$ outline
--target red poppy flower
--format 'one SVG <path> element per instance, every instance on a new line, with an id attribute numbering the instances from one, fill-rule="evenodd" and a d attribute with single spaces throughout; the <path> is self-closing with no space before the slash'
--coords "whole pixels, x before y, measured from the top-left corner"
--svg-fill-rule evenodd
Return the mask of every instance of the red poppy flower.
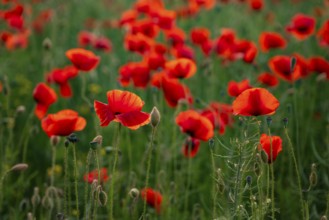
<path id="1" fill-rule="evenodd" d="M 138 33 L 135 35 L 129 34 L 125 36 L 124 42 L 125 48 L 130 51 L 135 52 L 142 54 L 144 54 L 147 52 L 149 52 L 154 44 L 154 43 L 151 38 L 149 38 L 144 35 L 140 33 Z"/>
<path id="2" fill-rule="evenodd" d="M 173 28 L 165 31 L 166 39 L 170 42 L 173 47 L 180 46 L 184 44 L 186 37 L 185 33 L 182 29 L 175 27 Z"/>
<path id="3" fill-rule="evenodd" d="M 260 48 L 261 46 L 262 51 L 267 52 L 271 49 L 275 49 L 277 48 L 284 49 L 286 46 L 286 40 L 280 34 L 273 32 L 262 32 L 259 38 Z"/>
<path id="4" fill-rule="evenodd" d="M 146 200 L 147 204 L 151 206 L 156 209 L 157 213 L 159 214 L 161 213 L 162 195 L 161 196 L 160 192 L 156 191 L 151 188 L 145 188 L 141 190 L 141 196 L 143 200 Z"/>
<path id="5" fill-rule="evenodd" d="M 189 0 L 190 5 L 191 4 L 195 4 L 200 7 L 205 7 L 206 9 L 210 9 L 214 7 L 215 3 L 216 3 L 215 0 Z"/>
<path id="6" fill-rule="evenodd" d="M 83 117 L 79 117 L 78 113 L 72 110 L 68 109 L 57 112 L 57 113 L 53 114 L 48 114 L 42 121 L 42 128 L 49 137 L 52 136 L 67 136 L 73 132 L 76 131 L 80 131 L 84 129 L 86 125 L 86 121 Z"/>
<path id="7" fill-rule="evenodd" d="M 119 79 L 120 83 L 123 87 L 125 87 L 129 85 L 130 81 L 132 81 L 135 87 L 140 88 L 145 88 L 149 82 L 150 80 L 150 70 L 146 62 L 142 61 L 143 62 L 130 62 L 120 67 L 119 71 L 120 75 Z"/>
<path id="8" fill-rule="evenodd" d="M 155 38 L 157 35 L 159 31 L 158 27 L 156 26 L 152 20 L 148 19 L 142 19 L 144 20 L 139 20 L 132 23 L 130 28 L 133 35 L 135 35 L 138 33 L 140 33 L 150 38 Z"/>
<path id="9" fill-rule="evenodd" d="M 317 33 L 317 37 L 319 41 L 320 45 L 327 46 L 329 46 L 329 19 L 327 20 L 326 20 L 322 26 L 318 31 Z"/>
<path id="10" fill-rule="evenodd" d="M 192 48 L 186 45 L 182 44 L 182 45 L 177 46 L 172 49 L 171 53 L 177 58 L 185 58 L 189 59 L 194 60 L 195 54 L 194 56 L 194 52 Z"/>
<path id="11" fill-rule="evenodd" d="M 268 64 L 273 73 L 275 74 L 282 79 L 286 80 L 287 81 L 292 82 L 300 78 L 301 76 L 301 68 L 298 62 L 296 62 L 295 68 L 291 70 L 291 59 L 293 59 L 289 56 L 274 56 L 269 60 L 269 64 Z"/>
<path id="12" fill-rule="evenodd" d="M 144 60 L 147 64 L 150 70 L 156 70 L 164 67 L 166 61 L 164 55 L 153 51 L 144 56 Z"/>
<path id="13" fill-rule="evenodd" d="M 7 49 L 10 50 L 20 49 L 24 49 L 28 46 L 28 42 L 29 32 L 22 32 L 24 33 L 13 34 L 8 37 L 5 44 Z"/>
<path id="14" fill-rule="evenodd" d="M 261 83 L 270 87 L 274 87 L 278 85 L 279 84 L 279 80 L 273 75 L 269 73 L 265 73 L 265 72 L 261 74 L 260 74 L 257 79 L 257 81 Z"/>
<path id="15" fill-rule="evenodd" d="M 171 107 L 175 107 L 177 106 L 179 101 L 181 100 L 185 100 L 189 103 L 192 103 L 193 101 L 189 88 L 183 84 L 181 84 L 177 79 L 166 77 L 168 76 L 162 76 L 161 79 L 161 84 L 167 104 Z"/>
<path id="16" fill-rule="evenodd" d="M 133 10 L 128 10 L 124 12 L 123 12 L 119 21 L 119 25 L 122 26 L 133 23 L 136 19 L 138 16 L 138 15 L 137 11 Z"/>
<path id="17" fill-rule="evenodd" d="M 50 105 L 57 101 L 57 96 L 54 90 L 48 86 L 44 83 L 39 83 L 35 88 L 33 92 L 33 97 L 34 99 L 37 103 L 37 105 L 35 109 L 35 115 L 40 119 L 41 119 L 45 116 L 48 109 Z"/>
<path id="18" fill-rule="evenodd" d="M 89 173 L 84 175 L 84 181 L 88 182 L 89 184 L 93 183 L 94 180 L 98 180 L 98 171 L 97 169 Z M 100 171 L 100 181 L 103 183 L 107 182 L 109 178 L 108 173 L 106 168 L 101 168 Z"/>
<path id="19" fill-rule="evenodd" d="M 228 87 L 227 91 L 230 96 L 235 97 L 239 96 L 242 92 L 248 89 L 252 88 L 250 84 L 248 79 L 244 79 L 246 80 L 242 80 L 241 82 L 231 81 L 228 83 Z"/>
<path id="20" fill-rule="evenodd" d="M 158 10 L 153 11 L 151 15 L 156 25 L 162 29 L 167 30 L 168 30 L 174 27 L 176 17 L 176 13 L 173 11 L 162 9 Z"/>
<path id="21" fill-rule="evenodd" d="M 110 40 L 108 38 L 104 37 L 99 37 L 97 38 L 96 38 L 93 44 L 93 47 L 98 50 L 101 50 L 105 52 L 110 52 L 112 49 L 112 44 Z"/>
<path id="22" fill-rule="evenodd" d="M 7 22 L 8 26 L 15 29 L 20 30 L 22 30 L 24 27 L 24 21 L 23 17 L 19 16 L 13 16 L 9 18 L 8 17 Z"/>
<path id="23" fill-rule="evenodd" d="M 238 42 L 237 40 L 231 49 L 232 50 L 230 56 L 231 54 L 231 59 L 235 60 L 238 59 L 242 59 L 247 63 L 252 63 L 254 60 L 257 54 L 257 49 L 256 45 L 252 42 L 247 40 L 239 40 Z"/>
<path id="24" fill-rule="evenodd" d="M 141 126 L 148 124 L 150 121 L 150 115 L 147 113 L 141 111 L 144 104 L 140 97 L 133 93 L 126 91 L 116 90 L 112 90 L 107 92 L 108 104 L 103 103 L 96 100 L 94 102 L 94 106 L 96 113 L 100 120 L 101 126 L 106 126 L 113 120 L 122 124 L 122 125 L 134 130 L 139 128 Z"/>
<path id="25" fill-rule="evenodd" d="M 91 45 L 92 45 L 96 38 L 96 37 L 93 33 L 86 31 L 81 31 L 80 33 L 79 31 L 78 38 L 78 45 L 81 47 L 85 47 Z"/>
<path id="26" fill-rule="evenodd" d="M 192 60 L 184 58 L 180 58 L 178 59 L 166 62 L 165 64 L 165 68 L 167 71 L 169 77 L 176 78 L 189 78 L 193 76 L 196 72 L 196 65 Z"/>
<path id="27" fill-rule="evenodd" d="M 152 73 L 151 81 L 151 85 L 155 87 L 160 89 L 162 87 L 162 83 L 163 77 L 166 77 L 167 73 L 164 71 L 159 71 L 161 72 L 157 72 L 153 74 Z"/>
<path id="28" fill-rule="evenodd" d="M 270 115 L 274 114 L 280 103 L 279 102 L 268 90 L 261 88 L 254 88 L 243 91 L 238 97 L 237 97 L 233 103 L 232 108 L 233 106 L 233 114 L 238 115 L 249 116 Z"/>
<path id="29" fill-rule="evenodd" d="M 210 120 L 199 113 L 193 110 L 186 110 L 188 111 L 180 112 L 178 115 L 175 120 L 176 122 L 180 127 L 181 131 L 189 135 L 190 137 L 198 139 L 205 141 L 209 140 L 214 135 L 213 126 Z"/>
<path id="30" fill-rule="evenodd" d="M 204 55 L 209 56 L 212 51 L 213 51 L 214 45 L 213 41 L 211 40 L 209 40 L 205 42 L 201 45 L 201 49 Z"/>
<path id="31" fill-rule="evenodd" d="M 262 134 L 260 138 L 260 149 L 265 151 L 264 152 L 267 154 L 268 162 L 269 163 L 273 163 L 276 159 L 280 151 L 281 153 L 282 149 L 282 139 L 278 136 L 269 136 L 265 134 Z"/>
<path id="32" fill-rule="evenodd" d="M 299 40 L 303 40 L 307 38 L 311 35 L 312 35 L 315 29 L 315 20 L 313 17 L 302 14 L 298 13 L 300 14 L 296 14 L 292 19 L 291 23 L 286 28 L 286 30 Z"/>
<path id="33" fill-rule="evenodd" d="M 72 96 L 72 90 L 70 85 L 68 81 L 78 75 L 78 69 L 73 66 L 67 66 L 66 68 L 60 69 L 57 68 L 51 71 L 52 72 L 47 75 L 47 80 L 49 83 L 53 83 L 53 82 L 59 85 L 60 87 L 60 93 L 63 97 L 67 97 L 67 98 Z"/>
<path id="34" fill-rule="evenodd" d="M 310 58 L 309 63 L 310 70 L 317 73 L 321 74 L 324 73 L 326 74 L 326 78 L 329 79 L 329 61 L 328 61 L 322 57 L 318 56 Z"/>
<path id="35" fill-rule="evenodd" d="M 138 12 L 142 13 L 149 14 L 153 11 L 155 10 L 159 10 L 164 8 L 164 4 L 163 4 L 162 0 L 139 0 L 135 3 L 134 7 Z"/>
<path id="36" fill-rule="evenodd" d="M 297 58 L 296 59 L 296 63 L 299 67 L 300 65 L 300 73 L 301 77 L 307 77 L 311 73 L 310 71 L 309 62 L 306 58 L 301 55 L 297 53 L 293 53 L 293 57 Z"/>
<path id="37" fill-rule="evenodd" d="M 67 57 L 72 63 L 76 68 L 82 71 L 90 71 L 96 68 L 100 61 L 100 57 L 96 56 L 93 52 L 80 48 L 74 48 L 76 49 L 71 49 L 66 52 L 66 55 Z"/>
<path id="38" fill-rule="evenodd" d="M 232 45 L 234 45 L 236 41 L 236 35 L 234 30 L 227 28 L 222 28 L 221 30 L 221 34 L 216 41 L 215 45 L 215 49 L 218 55 L 219 55 L 225 58 L 230 56 L 231 52 L 232 54 L 231 49 Z"/>
<path id="39" fill-rule="evenodd" d="M 232 107 L 229 105 L 216 102 L 212 102 L 206 109 L 202 110 L 201 115 L 206 117 L 210 120 L 213 125 L 213 127 L 219 129 L 218 131 L 220 135 L 224 135 L 227 126 L 231 126 L 233 122 L 232 114 L 233 112 Z"/>
<path id="40" fill-rule="evenodd" d="M 191 31 L 190 36 L 193 43 L 197 45 L 201 45 L 208 41 L 210 36 L 210 33 L 208 29 L 204 28 L 200 27 L 202 28 L 193 28 Z"/>
<path id="41" fill-rule="evenodd" d="M 200 141 L 197 139 L 189 137 L 188 136 L 183 145 L 182 150 L 184 156 L 187 157 L 191 158 L 195 157 L 199 150 L 200 145 Z"/>
<path id="42" fill-rule="evenodd" d="M 249 0 L 249 2 L 250 8 L 256 11 L 258 11 L 262 9 L 264 4 L 263 0 Z"/>

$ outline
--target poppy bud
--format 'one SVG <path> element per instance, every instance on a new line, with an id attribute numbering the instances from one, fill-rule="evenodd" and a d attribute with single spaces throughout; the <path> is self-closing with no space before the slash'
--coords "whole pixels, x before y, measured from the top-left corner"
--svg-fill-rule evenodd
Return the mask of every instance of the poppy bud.
<path id="1" fill-rule="evenodd" d="M 94 150 L 96 150 L 96 149 L 98 145 L 102 145 L 102 143 L 103 137 L 100 135 L 97 136 L 89 143 L 91 148 Z"/>
<path id="2" fill-rule="evenodd" d="M 267 117 L 266 120 L 268 126 L 269 128 L 272 122 L 272 118 L 271 117 Z"/>
<path id="3" fill-rule="evenodd" d="M 209 139 L 209 146 L 212 151 L 214 148 L 215 142 L 213 138 Z"/>
<path id="4" fill-rule="evenodd" d="M 44 49 L 46 50 L 50 50 L 52 46 L 52 43 L 50 39 L 49 38 L 45 38 L 42 44 Z"/>
<path id="5" fill-rule="evenodd" d="M 314 187 L 317 183 L 317 175 L 316 168 L 316 164 L 313 163 L 311 168 L 311 172 L 309 178 L 310 183 L 310 187 Z"/>
<path id="6" fill-rule="evenodd" d="M 321 217 L 320 220 L 327 220 L 327 217 L 325 215 Z"/>
<path id="7" fill-rule="evenodd" d="M 65 138 L 69 141 L 69 142 L 74 143 L 78 142 L 79 140 L 75 133 L 71 133 L 70 135 Z"/>
<path id="8" fill-rule="evenodd" d="M 33 214 L 30 212 L 27 214 L 27 220 L 34 220 Z"/>
<path id="9" fill-rule="evenodd" d="M 252 182 L 252 177 L 248 175 L 246 178 L 246 182 L 248 186 L 250 186 Z"/>
<path id="10" fill-rule="evenodd" d="M 52 137 L 51 135 L 50 142 L 52 146 L 57 146 L 58 142 L 59 144 L 60 138 L 61 137 L 57 136 L 53 135 Z"/>
<path id="11" fill-rule="evenodd" d="M 160 121 L 161 117 L 160 113 L 156 107 L 153 107 L 152 111 L 151 112 L 151 124 L 153 128 L 156 128 L 158 125 Z"/>
<path id="12" fill-rule="evenodd" d="M 41 199 L 39 193 L 39 189 L 38 187 L 34 187 L 34 193 L 31 199 L 31 201 L 33 208 L 36 208 L 38 204 L 39 206 Z"/>
<path id="13" fill-rule="evenodd" d="M 134 199 L 137 198 L 138 198 L 140 193 L 138 189 L 134 188 L 132 188 L 129 192 L 129 196 Z"/>
<path id="14" fill-rule="evenodd" d="M 69 147 L 69 141 L 67 140 L 65 140 L 64 145 L 65 147 Z"/>
<path id="15" fill-rule="evenodd" d="M 16 112 L 17 114 L 24 113 L 26 110 L 25 106 L 21 105 L 16 108 Z"/>
<path id="16" fill-rule="evenodd" d="M 28 164 L 22 163 L 20 163 L 15 165 L 9 170 L 12 171 L 23 171 L 27 169 L 28 168 Z"/>
<path id="17" fill-rule="evenodd" d="M 284 126 L 286 129 L 288 122 L 288 118 L 284 118 L 283 121 Z"/>

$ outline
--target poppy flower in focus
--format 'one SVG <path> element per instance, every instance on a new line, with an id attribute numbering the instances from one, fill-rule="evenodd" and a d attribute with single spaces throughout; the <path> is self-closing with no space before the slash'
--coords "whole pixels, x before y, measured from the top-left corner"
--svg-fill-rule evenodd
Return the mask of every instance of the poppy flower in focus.
<path id="1" fill-rule="evenodd" d="M 233 114 L 236 115 L 251 116 L 270 115 L 274 114 L 280 103 L 279 102 L 268 90 L 261 88 L 253 88 L 244 91 L 235 99 L 232 106 L 233 108 Z"/>
<path id="2" fill-rule="evenodd" d="M 278 136 L 269 136 L 265 134 L 262 134 L 260 138 L 260 150 L 265 150 L 263 151 L 267 154 L 268 162 L 269 164 L 274 162 L 276 159 L 280 151 L 281 153 L 282 149 L 282 139 Z"/>
<path id="3" fill-rule="evenodd" d="M 309 59 L 309 63 L 310 71 L 312 71 L 320 74 L 324 73 L 326 74 L 326 78 L 329 79 L 329 61 L 328 61 L 322 57 L 318 56 L 314 57 L 312 57 Z"/>
<path id="4" fill-rule="evenodd" d="M 183 145 L 182 150 L 184 156 L 187 157 L 191 158 L 195 157 L 199 150 L 200 145 L 200 141 L 197 139 L 189 137 L 188 136 Z"/>
<path id="5" fill-rule="evenodd" d="M 151 188 L 145 188 L 141 190 L 141 198 L 144 200 L 146 200 L 147 204 L 151 206 L 156 209 L 157 213 L 159 214 L 161 213 L 162 195 L 161 196 L 160 192 L 156 191 Z"/>
<path id="6" fill-rule="evenodd" d="M 193 76 L 196 72 L 196 65 L 192 60 L 184 58 L 180 58 L 178 59 L 166 62 L 165 65 L 165 69 L 167 70 L 168 74 L 169 77 L 176 78 L 189 78 Z"/>
<path id="7" fill-rule="evenodd" d="M 326 20 L 322 26 L 318 31 L 317 33 L 317 37 L 319 41 L 320 45 L 327 46 L 329 46 L 329 20 Z"/>
<path id="8" fill-rule="evenodd" d="M 120 75 L 119 79 L 120 83 L 123 87 L 125 87 L 129 85 L 130 81 L 132 81 L 135 87 L 140 88 L 145 88 L 149 82 L 150 80 L 150 70 L 147 63 L 143 61 L 141 62 L 130 62 L 120 67 L 119 71 Z"/>
<path id="9" fill-rule="evenodd" d="M 97 56 L 91 51 L 80 48 L 75 48 L 67 51 L 66 54 L 67 57 L 72 63 L 76 68 L 82 71 L 90 71 L 96 68 L 100 61 L 100 57 Z"/>
<path id="10" fill-rule="evenodd" d="M 181 112 L 177 115 L 177 116 L 175 120 L 176 124 L 180 126 L 181 131 L 189 135 L 190 137 L 198 139 L 205 141 L 208 141 L 214 135 L 213 126 L 210 120 L 194 110 L 189 110 Z"/>
<path id="11" fill-rule="evenodd" d="M 37 105 L 35 109 L 35 115 L 40 119 L 41 119 L 45 116 L 48 109 L 50 105 L 57 101 L 57 96 L 54 90 L 48 86 L 44 83 L 39 83 L 34 89 L 33 93 L 33 97 L 34 99 L 37 103 Z"/>
<path id="12" fill-rule="evenodd" d="M 267 52 L 271 49 L 278 49 L 276 48 L 284 49 L 286 46 L 286 40 L 280 34 L 273 32 L 262 32 L 259 38 L 260 48 L 261 46 L 262 51 Z"/>
<path id="13" fill-rule="evenodd" d="M 67 98 L 72 96 L 72 90 L 70 85 L 68 81 L 78 75 L 78 69 L 73 66 L 67 66 L 66 68 L 60 69 L 57 68 L 51 71 L 52 72 L 47 75 L 47 80 L 49 83 L 53 83 L 53 82 L 59 85 L 60 87 L 60 93 L 62 96 Z"/>
<path id="14" fill-rule="evenodd" d="M 273 75 L 269 73 L 265 73 L 265 72 L 261 74 L 260 74 L 257 79 L 257 81 L 261 83 L 270 87 L 274 87 L 278 85 L 279 84 L 279 80 Z"/>
<path id="15" fill-rule="evenodd" d="M 133 93 L 126 91 L 116 90 L 112 90 L 107 92 L 108 104 L 103 103 L 96 100 L 94 102 L 94 106 L 96 113 L 100 120 L 101 126 L 106 126 L 113 120 L 120 123 L 125 126 L 133 130 L 137 129 L 141 126 L 148 124 L 150 121 L 150 115 L 147 113 L 141 111 L 144 104 L 140 97 Z"/>
<path id="16" fill-rule="evenodd" d="M 167 103 L 170 107 L 176 107 L 178 104 L 180 100 L 185 100 L 186 102 L 191 104 L 193 101 L 192 96 L 189 89 L 186 85 L 180 83 L 177 79 L 171 78 L 167 76 L 160 76 L 162 89 Z"/>
<path id="17" fill-rule="evenodd" d="M 208 41 L 210 36 L 210 33 L 208 29 L 204 28 L 193 28 L 191 31 L 190 36 L 193 43 L 197 45 L 201 45 Z"/>
<path id="18" fill-rule="evenodd" d="M 279 56 L 275 56 L 270 59 L 268 64 L 273 73 L 275 74 L 282 79 L 283 79 L 287 81 L 292 82 L 300 78 L 301 76 L 301 68 L 298 62 L 298 60 L 292 70 L 291 67 L 291 62 L 292 58 L 289 56 L 283 56 L 277 55 Z"/>
<path id="19" fill-rule="evenodd" d="M 67 136 L 71 134 L 72 132 L 76 131 L 80 131 L 84 129 L 86 125 L 86 121 L 83 117 L 79 117 L 78 113 L 72 110 L 68 109 L 64 110 L 62 110 L 54 114 L 49 114 L 41 121 L 42 128 L 49 137 L 54 136 Z"/>
<path id="20" fill-rule="evenodd" d="M 235 97 L 239 96 L 242 92 L 248 89 L 252 88 L 250 84 L 248 79 L 244 80 L 240 81 L 242 82 L 231 81 L 228 83 L 228 87 L 227 91 L 230 96 Z"/>
<path id="21" fill-rule="evenodd" d="M 291 22 L 286 28 L 287 31 L 291 34 L 297 39 L 300 40 L 304 40 L 310 36 L 311 35 L 312 35 L 315 29 L 315 20 L 313 17 L 302 14 L 298 13 L 300 14 L 296 14 L 292 19 Z"/>
<path id="22" fill-rule="evenodd" d="M 202 110 L 201 115 L 206 117 L 210 120 L 213 125 L 213 127 L 218 129 L 219 134 L 222 135 L 224 134 L 227 126 L 231 126 L 233 123 L 232 112 L 233 114 L 232 106 L 226 104 L 215 102 L 211 103 L 210 104 L 206 109 Z"/>
<path id="23" fill-rule="evenodd" d="M 93 183 L 94 180 L 98 180 L 98 171 L 97 169 L 90 172 L 89 173 L 84 175 L 84 181 L 88 182 L 89 184 Z M 101 168 L 100 171 L 100 179 L 101 183 L 103 183 L 107 182 L 109 178 L 108 173 L 106 168 Z"/>

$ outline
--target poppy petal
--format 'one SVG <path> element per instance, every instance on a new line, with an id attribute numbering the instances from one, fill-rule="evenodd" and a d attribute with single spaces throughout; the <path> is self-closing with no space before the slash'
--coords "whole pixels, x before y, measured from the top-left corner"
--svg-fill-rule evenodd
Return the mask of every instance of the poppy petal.
<path id="1" fill-rule="evenodd" d="M 65 84 L 60 84 L 60 93 L 63 97 L 68 98 L 72 96 L 72 91 L 70 85 L 67 83 L 63 83 Z"/>
<path id="2" fill-rule="evenodd" d="M 114 118 L 114 116 L 110 110 L 109 106 L 106 104 L 98 101 L 94 101 L 94 105 L 95 111 L 100 120 L 101 126 L 107 126 Z"/>
<path id="3" fill-rule="evenodd" d="M 49 107 L 48 105 L 38 104 L 37 103 L 35 110 L 35 115 L 40 119 L 42 119 L 46 114 Z"/>
<path id="4" fill-rule="evenodd" d="M 124 113 L 134 111 L 141 111 L 142 108 L 144 104 L 140 97 L 133 93 L 126 91 L 116 90 L 112 90 L 108 92 L 107 91 L 108 104 L 110 111 L 115 115 L 120 113 Z"/>
<path id="5" fill-rule="evenodd" d="M 139 128 L 141 126 L 148 124 L 150 121 L 150 115 L 147 113 L 142 112 L 138 111 L 134 111 L 125 113 L 121 114 L 115 116 L 118 120 L 120 122 L 125 126 L 133 130 L 135 130 Z"/>

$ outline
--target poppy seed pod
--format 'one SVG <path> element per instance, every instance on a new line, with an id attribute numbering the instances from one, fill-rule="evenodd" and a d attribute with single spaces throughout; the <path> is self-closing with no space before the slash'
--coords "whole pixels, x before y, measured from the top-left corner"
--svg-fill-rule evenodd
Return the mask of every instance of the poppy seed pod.
<path id="1" fill-rule="evenodd" d="M 51 136 L 50 140 L 51 146 L 57 146 L 58 142 L 59 144 L 60 138 L 59 136 L 52 135 L 54 136 Z"/>
<path id="2" fill-rule="evenodd" d="M 45 38 L 43 41 L 42 45 L 45 50 L 50 50 L 52 47 L 52 42 L 49 38 Z"/>
<path id="3" fill-rule="evenodd" d="M 158 125 L 161 119 L 161 115 L 157 108 L 155 107 L 154 106 L 151 112 L 151 124 L 153 128 L 156 128 Z"/>

